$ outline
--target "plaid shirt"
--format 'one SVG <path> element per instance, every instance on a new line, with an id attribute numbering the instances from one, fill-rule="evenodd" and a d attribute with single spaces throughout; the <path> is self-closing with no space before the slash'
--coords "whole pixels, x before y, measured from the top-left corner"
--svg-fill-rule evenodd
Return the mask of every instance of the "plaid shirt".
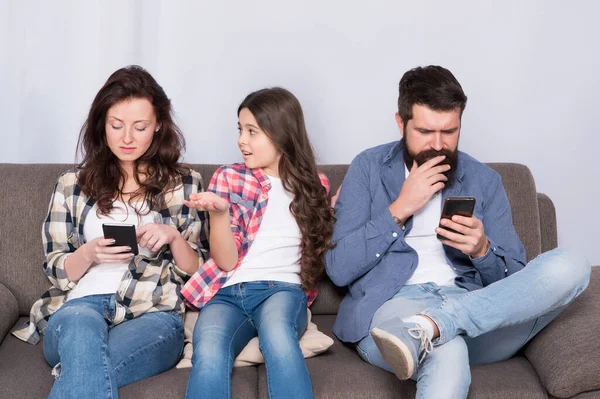
<path id="1" fill-rule="evenodd" d="M 12 334 L 22 340 L 32 344 L 38 343 L 51 315 L 59 309 L 66 301 L 68 292 L 77 286 L 78 281 L 69 281 L 64 268 L 65 259 L 85 242 L 83 234 L 85 218 L 96 202 L 83 194 L 77 182 L 78 171 L 72 170 L 61 175 L 56 183 L 50 203 L 47 217 L 43 225 L 42 236 L 46 258 L 43 268 L 52 286 L 32 307 L 29 321 L 13 330 Z M 116 308 L 113 325 L 137 317 L 147 312 L 175 310 L 182 314 L 186 308 L 179 294 L 181 287 L 190 276 L 176 266 L 168 246 L 164 246 L 153 259 L 138 254 L 129 264 L 129 272 L 125 273 L 115 296 Z M 182 236 L 197 253 L 202 262 L 207 257 L 208 233 L 205 213 L 190 209 L 183 204 L 183 200 L 189 198 L 190 194 L 202 191 L 202 181 L 199 173 L 191 171 L 190 175 L 179 179 L 175 183 L 177 189 L 164 195 L 165 209 L 154 209 L 162 216 L 162 223 L 176 227 Z"/>
<path id="2" fill-rule="evenodd" d="M 200 309 L 213 297 L 240 265 L 243 259 L 247 254 L 257 233 L 268 202 L 268 194 L 271 184 L 266 174 L 260 169 L 249 169 L 243 163 L 221 166 L 213 175 L 208 190 L 231 202 L 230 211 L 231 228 L 238 251 L 238 261 L 235 268 L 228 272 L 221 270 L 212 257 L 207 260 L 184 286 L 182 292 L 188 306 L 195 309 Z M 318 293 L 316 288 L 306 293 L 309 306 L 313 301 Z M 329 181 L 325 175 L 318 174 L 325 189 L 329 192 Z"/>

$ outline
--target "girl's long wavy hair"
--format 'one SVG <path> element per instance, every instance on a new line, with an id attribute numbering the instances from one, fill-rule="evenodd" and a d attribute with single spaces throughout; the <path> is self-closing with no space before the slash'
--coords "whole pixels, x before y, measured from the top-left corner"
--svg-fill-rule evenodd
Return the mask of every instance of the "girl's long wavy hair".
<path id="1" fill-rule="evenodd" d="M 334 220 L 326 190 L 323 186 L 318 174 L 314 153 L 307 134 L 302 108 L 296 97 L 284 88 L 269 88 L 250 93 L 238 107 L 238 116 L 242 109 L 247 108 L 252 114 L 260 127 L 269 137 L 281 154 L 278 169 L 284 189 L 293 194 L 294 197 L 290 205 L 290 210 L 298 225 L 301 233 L 301 281 L 303 290 L 309 290 L 315 288 L 318 278 L 323 274 L 325 267 L 325 252 L 332 247 L 331 240 Z"/>
<path id="2" fill-rule="evenodd" d="M 126 194 L 130 194 L 129 205 L 141 199 L 148 205 L 148 212 L 157 206 L 164 207 L 164 192 L 175 189 L 174 184 L 178 177 L 189 174 L 189 167 L 178 162 L 185 147 L 185 142 L 182 133 L 173 120 L 171 103 L 163 89 L 149 73 L 140 66 L 132 65 L 115 71 L 100 90 L 93 101 L 86 121 L 81 129 L 77 147 L 82 159 L 78 166 L 79 170 L 78 182 L 84 194 L 95 200 L 100 214 L 107 215 L 113 208 L 113 200 Z M 105 127 L 107 113 L 110 108 L 120 102 L 139 98 L 146 99 L 152 104 L 159 129 L 154 135 L 151 145 L 143 155 L 134 162 L 133 177 L 140 187 L 134 193 L 123 193 L 127 176 L 118 159 L 107 144 Z"/>

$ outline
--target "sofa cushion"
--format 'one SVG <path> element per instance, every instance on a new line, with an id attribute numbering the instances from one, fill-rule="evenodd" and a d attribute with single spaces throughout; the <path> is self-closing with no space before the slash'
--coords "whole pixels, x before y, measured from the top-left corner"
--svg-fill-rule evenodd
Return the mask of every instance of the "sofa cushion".
<path id="1" fill-rule="evenodd" d="M 595 390 L 597 391 L 593 391 L 582 393 L 571 398 L 572 399 L 596 399 L 600 398 L 600 390 Z M 550 396 L 551 399 L 555 398 L 551 396 Z"/>
<path id="2" fill-rule="evenodd" d="M 339 306 L 347 291 L 346 287 L 341 288 L 334 285 L 329 278 L 325 277 L 318 281 L 318 294 L 310 309 L 314 315 L 334 315 L 338 313 Z"/>
<path id="3" fill-rule="evenodd" d="M 0 283 L 0 343 L 15 323 L 18 318 L 19 314 L 17 301 L 13 294 L 9 291 L 7 287 Z"/>
<path id="4" fill-rule="evenodd" d="M 571 397 L 582 392 L 600 389 L 600 376 L 597 372 L 600 368 L 600 340 L 598 340 L 598 331 L 600 331 L 600 267 L 594 267 L 591 274 L 590 283 L 586 290 L 530 342 L 525 351 L 525 355 L 534 367 L 544 385 L 550 394 L 556 397 L 565 398 Z"/>
<path id="5" fill-rule="evenodd" d="M 311 319 L 311 312 L 307 308 L 308 316 L 308 325 L 299 342 L 302 352 L 305 358 L 313 357 L 325 351 L 333 345 L 333 340 L 328 336 L 319 331 L 318 328 Z M 200 312 L 187 309 L 185 313 L 184 331 L 185 333 L 185 342 L 182 359 L 176 366 L 178 368 L 188 368 L 192 367 L 193 344 L 193 336 L 195 325 L 198 319 Z M 259 347 L 259 341 L 258 337 L 253 337 L 234 360 L 234 367 L 246 367 L 261 364 L 265 362 L 264 358 Z"/>
<path id="6" fill-rule="evenodd" d="M 540 222 L 541 242 L 541 249 L 542 253 L 553 249 L 558 246 L 556 210 L 552 200 L 546 195 L 541 193 L 537 194 L 538 201 Z"/>
<path id="7" fill-rule="evenodd" d="M 178 369 L 174 368 L 168 371 L 152 377 L 126 386 L 119 389 L 119 398 L 126 399 L 157 399 L 170 398 L 177 399 L 184 398 L 189 376 L 190 369 Z M 257 398 L 257 371 L 256 367 L 234 368 L 232 375 L 232 398 Z"/>
<path id="8" fill-rule="evenodd" d="M 416 393 L 416 385 L 414 381 L 400 381 L 393 374 L 382 370 L 363 361 L 354 348 L 334 339 L 335 343 L 327 352 L 316 357 L 306 360 L 311 377 L 315 397 L 334 399 L 361 398 L 414 398 Z M 504 362 L 487 365 L 475 366 L 471 367 L 472 381 L 469 398 L 486 399 L 543 399 L 547 396 L 536 373 L 524 357 L 520 356 Z M 334 338 L 332 327 L 336 316 L 328 315 L 314 316 L 313 319 L 322 331 Z M 264 366 L 258 366 L 259 383 L 259 398 L 267 398 L 266 371 Z"/>
<path id="9" fill-rule="evenodd" d="M 21 341 L 9 334 L 0 347 L 0 398 L 46 398 L 51 390 L 54 378 L 51 374 L 51 369 L 45 360 L 42 350 L 43 341 L 34 346 Z M 189 375 L 189 369 L 172 369 L 166 372 L 144 380 L 126 386 L 119 389 L 119 398 L 161 399 L 166 398 L 183 398 Z M 232 390 L 234 398 L 255 398 L 257 394 L 257 371 L 255 367 L 235 368 L 232 375 Z M 17 326 L 27 319 L 22 318 L 17 322 Z"/>
<path id="10" fill-rule="evenodd" d="M 525 248 L 528 262 L 541 253 L 541 239 L 539 213 L 538 202 L 535 182 L 531 173 L 527 166 L 514 163 L 489 163 L 488 165 L 500 174 L 510 203 L 514 227 L 521 241 Z"/>
<path id="11" fill-rule="evenodd" d="M 44 254 L 42 240 L 42 225 L 46 215 L 53 188 L 60 174 L 74 166 L 62 164 L 38 164 L 22 165 L 2 164 L 2 186 L 3 192 L 12 194 L 0 196 L 0 219 L 2 223 L 0 230 L 0 254 L 4 262 L 0 270 L 0 280 L 13 294 L 18 301 L 20 315 L 27 315 L 34 301 L 51 286 L 43 271 Z"/>

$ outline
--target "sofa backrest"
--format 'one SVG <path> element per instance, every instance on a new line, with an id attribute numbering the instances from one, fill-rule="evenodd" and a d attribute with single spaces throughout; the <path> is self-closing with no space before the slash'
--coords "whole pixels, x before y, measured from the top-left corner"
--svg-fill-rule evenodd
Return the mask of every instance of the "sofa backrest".
<path id="1" fill-rule="evenodd" d="M 21 315 L 27 315 L 33 302 L 49 287 L 49 283 L 42 270 L 44 256 L 41 240 L 41 231 L 54 185 L 58 176 L 74 166 L 63 164 L 0 164 L 0 170 L 2 193 L 0 197 L 0 283 L 5 284 L 17 299 Z M 522 165 L 505 163 L 489 164 L 501 174 L 511 205 L 515 227 L 527 251 L 528 261 L 541 252 L 540 223 L 535 185 L 529 169 Z M 335 314 L 346 289 L 334 287 L 328 278 L 320 282 L 320 294 L 313 306 L 313 314 Z M 349 165 L 324 165 L 319 168 L 329 177 L 331 184 L 331 192 L 334 193 L 342 182 Z M 201 173 L 206 188 L 217 165 L 191 165 Z"/>

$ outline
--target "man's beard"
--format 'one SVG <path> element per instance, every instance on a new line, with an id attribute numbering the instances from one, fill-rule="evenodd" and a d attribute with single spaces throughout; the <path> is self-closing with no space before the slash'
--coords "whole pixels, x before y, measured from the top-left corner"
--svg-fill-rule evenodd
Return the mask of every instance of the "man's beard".
<path id="1" fill-rule="evenodd" d="M 445 155 L 445 158 L 435 166 L 448 164 L 451 167 L 448 171 L 441 173 L 446 176 L 448 180 L 444 182 L 445 186 L 444 189 L 450 188 L 453 184 L 455 180 L 455 174 L 458 161 L 458 147 L 453 151 L 447 149 L 443 149 L 440 151 L 433 150 L 433 149 L 422 151 L 416 154 L 409 149 L 409 145 L 405 137 L 403 149 L 403 155 L 406 166 L 410 172 L 413 165 L 413 160 L 416 161 L 418 166 L 420 166 L 427 161 L 437 156 Z"/>

